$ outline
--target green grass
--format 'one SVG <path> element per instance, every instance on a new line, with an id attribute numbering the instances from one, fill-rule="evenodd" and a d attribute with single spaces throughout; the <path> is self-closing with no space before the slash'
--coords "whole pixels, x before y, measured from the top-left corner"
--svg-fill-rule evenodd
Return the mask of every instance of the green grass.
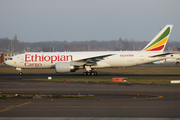
<path id="1" fill-rule="evenodd" d="M 39 99 L 46 98 L 88 98 L 97 97 L 93 95 L 67 95 L 55 94 L 45 95 L 39 94 L 41 95 L 31 94 L 24 94 L 26 95 L 20 94 L 16 95 L 12 94 L 2 94 L 1 96 L 0 94 L 0 99 L 15 99 L 30 98 L 36 99 L 41 98 Z"/>
<path id="2" fill-rule="evenodd" d="M 98 74 L 119 75 L 123 76 L 130 75 L 179 75 L 180 73 L 180 66 L 172 65 L 140 65 L 142 66 L 137 66 L 125 68 L 111 68 L 97 69 Z M 129 77 L 128 82 L 136 84 L 150 83 L 151 84 L 170 84 L 170 81 L 173 80 L 180 80 L 180 78 L 130 78 Z M 101 83 L 114 83 L 111 78 L 96 78 L 95 76 L 92 78 L 88 78 L 88 75 L 87 78 L 54 78 L 50 81 L 64 81 L 64 80 L 68 81 L 72 81 L 83 82 L 81 81 L 95 82 L 97 81 Z M 22 69 L 22 72 L 25 74 L 56 74 L 55 69 Z M 0 69 L 0 74 L 17 74 L 20 72 L 13 68 L 14 67 L 1 66 Z M 82 70 L 77 70 L 77 72 L 69 73 L 60 73 L 63 74 L 81 74 L 86 71 L 84 70 L 80 69 Z M 48 79 L 23 79 L 24 80 L 41 80 L 45 81 L 46 80 L 48 81 Z"/>
<path id="3" fill-rule="evenodd" d="M 167 66 L 159 65 L 140 65 L 142 66 L 137 66 L 125 68 L 111 68 L 97 69 L 95 70 L 99 73 L 97 74 L 116 74 L 125 75 L 130 74 L 128 75 L 135 74 L 146 74 L 163 75 L 179 75 L 180 73 L 180 66 L 172 65 L 165 65 Z M 56 74 L 55 69 L 22 69 L 22 71 L 25 75 L 26 73 L 30 74 L 47 74 Z M 16 68 L 10 67 L 6 67 L 0 67 L 0 74 L 17 74 L 20 72 L 15 69 Z M 65 74 L 81 74 L 86 71 L 84 69 L 80 69 L 75 72 L 71 73 L 62 73 Z"/>

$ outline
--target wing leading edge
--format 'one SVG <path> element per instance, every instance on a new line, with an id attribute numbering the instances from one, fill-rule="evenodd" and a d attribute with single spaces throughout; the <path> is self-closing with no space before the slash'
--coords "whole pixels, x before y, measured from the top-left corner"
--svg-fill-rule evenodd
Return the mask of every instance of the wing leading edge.
<path id="1" fill-rule="evenodd" d="M 79 66 L 83 66 L 84 65 L 89 66 L 96 65 L 98 61 L 102 60 L 107 57 L 114 55 L 115 54 L 106 54 L 108 55 L 103 55 L 99 56 L 91 57 L 86 58 L 77 60 L 71 62 L 72 65 Z"/>

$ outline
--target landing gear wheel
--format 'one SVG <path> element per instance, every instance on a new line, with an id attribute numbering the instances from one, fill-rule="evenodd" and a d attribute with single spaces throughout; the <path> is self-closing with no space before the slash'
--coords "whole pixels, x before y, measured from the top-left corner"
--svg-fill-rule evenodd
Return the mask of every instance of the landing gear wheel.
<path id="1" fill-rule="evenodd" d="M 86 76 L 87 74 L 87 72 L 84 72 L 83 75 Z"/>
<path id="2" fill-rule="evenodd" d="M 18 74 L 21 76 L 24 74 L 21 72 Z"/>
<path id="3" fill-rule="evenodd" d="M 97 75 L 97 72 L 95 70 L 94 75 Z"/>
<path id="4" fill-rule="evenodd" d="M 96 74 L 93 72 L 90 74 L 93 76 Z"/>
<path id="5" fill-rule="evenodd" d="M 84 72 L 83 75 L 86 76 L 86 75 L 90 76 L 91 75 L 92 76 L 97 75 L 97 72 L 95 71 L 91 72 Z"/>
<path id="6" fill-rule="evenodd" d="M 92 74 L 89 72 L 86 74 L 89 76 Z"/>

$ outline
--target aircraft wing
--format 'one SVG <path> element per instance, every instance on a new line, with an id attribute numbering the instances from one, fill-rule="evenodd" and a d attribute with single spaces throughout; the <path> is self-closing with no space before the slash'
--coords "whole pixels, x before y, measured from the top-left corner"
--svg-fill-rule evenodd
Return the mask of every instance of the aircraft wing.
<path id="1" fill-rule="evenodd" d="M 72 65 L 78 66 L 87 65 L 87 66 L 96 65 L 97 62 L 104 59 L 106 57 L 114 55 L 115 54 L 106 54 L 108 55 L 103 55 L 92 57 L 90 57 L 82 59 L 76 60 L 71 62 Z"/>

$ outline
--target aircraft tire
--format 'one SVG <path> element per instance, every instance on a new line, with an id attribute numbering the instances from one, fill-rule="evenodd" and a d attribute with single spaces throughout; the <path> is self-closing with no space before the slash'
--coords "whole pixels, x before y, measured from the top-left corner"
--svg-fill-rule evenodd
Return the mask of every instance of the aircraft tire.
<path id="1" fill-rule="evenodd" d="M 84 72 L 83 75 L 86 76 L 88 75 L 89 77 L 90 75 L 93 76 L 97 75 L 97 72 L 95 71 L 93 72 Z"/>
<path id="2" fill-rule="evenodd" d="M 86 74 L 89 76 L 92 74 L 89 72 Z"/>
<path id="3" fill-rule="evenodd" d="M 18 74 L 21 76 L 24 74 L 21 72 Z"/>
<path id="4" fill-rule="evenodd" d="M 94 75 L 97 75 L 97 72 L 95 70 Z"/>
<path id="5" fill-rule="evenodd" d="M 83 75 L 86 76 L 87 74 L 87 72 L 84 72 Z"/>
<path id="6" fill-rule="evenodd" d="M 96 74 L 93 72 L 90 74 L 93 76 Z"/>

